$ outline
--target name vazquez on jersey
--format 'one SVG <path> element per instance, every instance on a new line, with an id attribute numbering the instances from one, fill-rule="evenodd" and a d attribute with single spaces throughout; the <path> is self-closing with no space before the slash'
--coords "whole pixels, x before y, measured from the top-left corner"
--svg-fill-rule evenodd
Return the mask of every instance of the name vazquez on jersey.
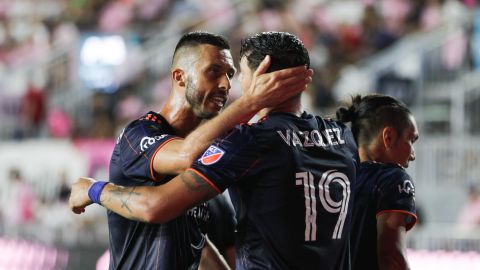
<path id="1" fill-rule="evenodd" d="M 345 144 L 345 140 L 341 139 L 341 132 L 339 128 L 331 128 L 333 129 L 315 130 L 301 131 L 297 131 L 289 129 L 283 131 L 278 129 L 277 132 L 283 140 L 288 146 L 292 146 L 297 147 L 297 146 L 310 147 L 325 147 Z"/>

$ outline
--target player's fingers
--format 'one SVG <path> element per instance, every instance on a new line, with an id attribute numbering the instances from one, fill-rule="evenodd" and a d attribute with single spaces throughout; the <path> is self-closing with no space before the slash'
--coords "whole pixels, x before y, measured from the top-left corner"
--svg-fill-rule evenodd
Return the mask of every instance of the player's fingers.
<path id="1" fill-rule="evenodd" d="M 258 75 L 257 76 L 265 73 L 268 69 L 270 65 L 271 61 L 271 57 L 268 55 L 265 56 L 265 57 L 259 65 L 256 70 L 254 74 L 254 75 Z"/>
<path id="2" fill-rule="evenodd" d="M 281 80 L 277 83 L 277 86 L 282 88 L 284 87 L 288 87 L 292 85 L 301 84 L 308 84 L 312 82 L 312 77 L 308 73 L 304 73 L 296 76 L 290 76 Z"/>
<path id="3" fill-rule="evenodd" d="M 309 84 L 301 83 L 296 83 L 298 84 L 293 84 L 289 86 L 284 88 L 284 92 L 283 92 L 285 96 L 293 96 L 307 89 L 308 85 Z"/>
<path id="4" fill-rule="evenodd" d="M 297 75 L 305 73 L 309 74 L 312 73 L 313 75 L 313 70 L 309 69 L 307 70 L 305 66 L 299 66 L 295 67 L 284 69 L 279 70 L 269 73 L 270 74 L 279 80 L 294 76 L 299 76 Z"/>
<path id="5" fill-rule="evenodd" d="M 75 207 L 73 210 L 73 212 L 77 214 L 81 214 L 81 213 L 85 212 L 85 208 L 83 207 Z"/>

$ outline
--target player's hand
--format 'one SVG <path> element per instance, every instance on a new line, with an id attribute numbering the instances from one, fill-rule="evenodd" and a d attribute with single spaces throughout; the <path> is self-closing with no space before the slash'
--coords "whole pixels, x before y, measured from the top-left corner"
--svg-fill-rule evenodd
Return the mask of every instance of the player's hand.
<path id="1" fill-rule="evenodd" d="M 83 213 L 85 211 L 85 207 L 93 203 L 88 196 L 88 191 L 92 184 L 97 181 L 91 178 L 84 178 L 82 177 L 77 179 L 77 181 L 72 185 L 71 192 L 69 199 L 69 204 L 70 208 L 74 213 L 79 214 Z"/>
<path id="2" fill-rule="evenodd" d="M 305 66 L 301 66 L 265 73 L 268 69 L 272 60 L 268 54 L 253 74 L 251 83 L 249 89 L 245 89 L 243 92 L 245 97 L 256 103 L 259 109 L 270 107 L 277 105 L 300 93 L 306 89 L 308 84 L 312 82 L 313 70 L 308 68 L 307 70 Z"/>

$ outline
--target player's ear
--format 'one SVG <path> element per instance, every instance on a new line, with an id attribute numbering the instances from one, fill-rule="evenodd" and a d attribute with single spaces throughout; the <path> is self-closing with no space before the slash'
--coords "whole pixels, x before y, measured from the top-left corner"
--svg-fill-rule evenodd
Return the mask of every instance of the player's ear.
<path id="1" fill-rule="evenodd" d="M 171 75 L 174 83 L 182 87 L 184 87 L 186 84 L 186 72 L 183 70 L 179 68 L 175 68 L 171 71 Z"/>
<path id="2" fill-rule="evenodd" d="M 388 149 L 392 147 L 394 142 L 395 142 L 398 135 L 396 129 L 390 126 L 385 126 L 382 131 L 382 135 L 383 143 L 386 149 Z"/>

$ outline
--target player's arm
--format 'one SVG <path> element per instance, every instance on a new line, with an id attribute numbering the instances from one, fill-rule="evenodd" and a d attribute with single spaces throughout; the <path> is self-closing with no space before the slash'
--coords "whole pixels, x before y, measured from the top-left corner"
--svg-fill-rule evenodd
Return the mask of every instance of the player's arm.
<path id="1" fill-rule="evenodd" d="M 178 174 L 187 169 L 200 154 L 212 143 L 215 138 L 219 137 L 239 123 L 246 122 L 252 118 L 256 113 L 262 109 L 282 102 L 296 95 L 306 89 L 307 84 L 311 82 L 312 70 L 306 70 L 304 66 L 285 69 L 269 73 L 265 73 L 269 66 L 271 61 L 268 55 L 258 67 L 254 74 L 250 88 L 243 91 L 243 95 L 227 107 L 223 112 L 199 127 L 188 135 L 184 140 L 173 140 L 163 146 L 159 149 L 154 158 L 153 163 L 153 167 L 156 172 L 162 174 Z"/>
<path id="2" fill-rule="evenodd" d="M 379 269 L 384 270 L 405 270 L 410 269 L 407 259 L 406 252 L 406 228 L 408 223 L 409 215 L 401 212 L 385 212 L 377 215 L 377 233 L 378 261 Z"/>
<path id="3" fill-rule="evenodd" d="M 99 203 L 108 209 L 128 219 L 151 223 L 165 223 L 176 217 L 187 210 L 200 203 L 208 200 L 221 193 L 215 186 L 191 170 L 187 170 L 174 178 L 165 184 L 158 186 L 148 186 L 126 187 L 116 185 L 112 183 L 108 183 L 98 192 L 99 198 Z M 73 185 L 69 203 L 72 211 L 79 214 L 85 211 L 85 207 L 92 203 L 89 196 L 89 189 L 96 181 L 90 178 L 79 178 Z"/>

